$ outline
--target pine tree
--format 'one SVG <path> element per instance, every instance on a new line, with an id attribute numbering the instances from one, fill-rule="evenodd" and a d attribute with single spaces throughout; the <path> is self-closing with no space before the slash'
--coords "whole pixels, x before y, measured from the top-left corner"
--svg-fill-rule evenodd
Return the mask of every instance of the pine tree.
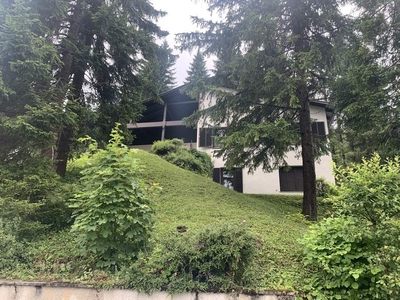
<path id="1" fill-rule="evenodd" d="M 173 51 L 170 47 L 168 43 L 164 41 L 161 46 L 158 50 L 157 60 L 158 64 L 158 81 L 161 87 L 160 90 L 162 92 L 172 89 L 176 83 L 175 72 L 174 66 L 178 57 L 178 55 L 173 54 Z"/>
<path id="2" fill-rule="evenodd" d="M 39 146 L 48 149 L 54 149 L 54 164 L 59 175 L 65 175 L 67 161 L 73 144 L 77 136 L 89 133 L 96 139 L 107 141 L 109 132 L 116 122 L 126 123 L 138 119 L 143 108 L 142 99 L 144 86 L 139 75 L 146 62 L 156 60 L 160 47 L 156 44 L 155 39 L 167 35 L 154 22 L 165 13 L 154 9 L 148 0 L 119 1 L 96 0 L 87 1 L 47 0 L 36 1 L 22 0 L 11 0 L 1 2 L 0 19 L 2 73 L 3 89 L 1 102 L 2 110 L 19 120 L 26 118 L 33 112 L 42 116 L 35 119 L 46 121 L 46 130 L 35 132 L 39 134 L 46 132 L 45 145 Z M 26 151 L 31 153 L 27 144 L 22 145 L 15 141 L 7 150 L 1 151 L 4 155 Z M 18 141 L 9 128 L 3 132 L 10 134 L 9 140 Z M 40 108 L 33 107 L 31 98 L 40 103 Z M 13 128 L 21 135 L 25 130 Z M 157 82 L 158 77 L 152 77 L 152 81 Z M 35 137 L 29 139 L 34 141 Z"/>
<path id="3" fill-rule="evenodd" d="M 147 61 L 144 67 L 139 74 L 140 80 L 143 86 L 142 89 L 143 92 L 142 99 L 156 99 L 160 100 L 159 95 L 163 92 L 172 89 L 175 84 L 175 71 L 173 68 L 176 62 L 178 56 L 173 54 L 173 51 L 168 44 L 165 40 L 157 50 L 157 56 L 151 60 Z"/>
<path id="4" fill-rule="evenodd" d="M 204 57 L 199 49 L 187 71 L 188 76 L 185 78 L 184 87 L 180 90 L 189 96 L 194 99 L 198 100 L 202 98 L 207 90 L 207 86 L 208 74 Z"/>
<path id="5" fill-rule="evenodd" d="M 45 37 L 48 32 L 46 27 L 42 26 L 37 14 L 29 6 L 29 1 L 19 0 L 8 6 L 3 2 L 0 8 L 1 13 L 0 46 L 0 137 L 0 165 L 23 165 L 27 170 L 29 165 L 35 164 L 39 160 L 52 159 L 52 146 L 51 142 L 55 137 L 52 128 L 61 124 L 63 117 L 63 111 L 54 104 L 56 91 L 52 74 L 52 69 L 59 64 L 56 49 Z"/>
<path id="6" fill-rule="evenodd" d="M 227 136 L 221 140 L 222 147 L 218 154 L 226 158 L 228 167 L 241 166 L 248 167 L 251 172 L 260 166 L 267 172 L 286 164 L 285 156 L 288 151 L 300 149 L 303 163 L 304 193 L 302 213 L 309 216 L 312 221 L 317 219 L 317 209 L 315 183 L 315 157 L 319 152 L 313 140 L 310 113 L 310 102 L 318 98 L 326 98 L 326 73 L 334 62 L 334 47 L 339 30 L 344 26 L 344 21 L 340 14 L 338 2 L 334 0 L 290 1 L 230 0 L 225 1 L 207 0 L 210 12 L 219 12 L 224 18 L 220 21 L 215 22 L 197 18 L 192 19 L 206 32 L 184 34 L 180 35 L 181 49 L 200 47 L 204 48 L 206 54 L 215 54 L 218 58 L 215 74 L 217 83 L 221 86 L 235 89 L 237 93 L 214 89 L 214 93 L 217 98 L 217 104 L 201 113 L 207 115 L 214 124 L 227 124 L 226 132 Z"/>
<path id="7" fill-rule="evenodd" d="M 164 13 L 155 10 L 147 0 L 123 1 L 115 0 L 111 1 L 97 0 L 90 5 L 86 5 L 84 1 L 78 0 L 70 3 L 72 13 L 67 15 L 68 33 L 60 42 L 60 54 L 64 66 L 58 70 L 56 77 L 62 92 L 59 97 L 59 104 L 67 102 L 67 107 L 74 113 L 82 117 L 79 122 L 85 127 L 85 108 L 95 105 L 97 118 L 92 126 L 95 128 L 94 137 L 105 142 L 108 138 L 108 134 L 116 121 L 125 124 L 132 120 L 138 119 L 143 108 L 142 103 L 142 86 L 138 74 L 148 60 L 156 59 L 156 47 L 155 38 L 167 34 L 152 22 Z M 77 133 L 77 128 L 67 123 L 59 132 L 57 147 L 57 174 L 65 175 L 66 164 L 70 150 L 70 145 Z"/>
<path id="8" fill-rule="evenodd" d="M 350 162 L 361 162 L 362 157 L 371 157 L 374 152 L 378 152 L 383 158 L 391 158 L 399 154 L 400 141 L 399 80 L 400 71 L 398 67 L 400 55 L 399 49 L 400 43 L 400 1 L 370 1 L 359 0 L 351 2 L 357 12 L 353 29 L 355 33 L 346 45 L 342 53 L 339 67 L 332 81 L 332 99 L 335 106 L 336 123 L 340 131 L 336 129 L 335 134 L 339 139 L 338 143 L 334 143 L 336 152 L 341 155 L 335 155 L 337 163 L 345 165 Z"/>

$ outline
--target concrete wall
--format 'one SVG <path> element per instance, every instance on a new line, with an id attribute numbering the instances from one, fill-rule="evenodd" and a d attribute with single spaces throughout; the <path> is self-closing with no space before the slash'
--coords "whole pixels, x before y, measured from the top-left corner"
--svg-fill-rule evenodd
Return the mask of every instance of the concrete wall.
<path id="1" fill-rule="evenodd" d="M 171 295 L 165 292 L 157 292 L 150 295 L 131 290 L 120 289 L 100 290 L 77 285 L 57 283 L 23 282 L 14 282 L 4 281 L 0 283 L 0 299 L 3 300 L 295 300 L 294 294 L 272 293 L 267 293 L 258 295 L 230 294 L 187 293 Z"/>

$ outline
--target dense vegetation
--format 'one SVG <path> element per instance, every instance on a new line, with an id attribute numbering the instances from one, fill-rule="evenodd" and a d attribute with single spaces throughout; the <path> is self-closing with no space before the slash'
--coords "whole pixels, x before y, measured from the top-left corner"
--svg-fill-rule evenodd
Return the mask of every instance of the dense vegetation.
<path id="1" fill-rule="evenodd" d="M 209 93 L 218 98 L 217 105 L 194 115 L 195 120 L 211 121 L 214 126 L 227 124 L 226 134 L 218 140 L 228 168 L 235 166 L 260 167 L 268 171 L 285 164 L 286 151 L 300 149 L 305 169 L 303 202 L 299 197 L 242 195 L 229 190 L 206 178 L 212 168 L 208 155 L 182 147 L 182 141 L 163 142 L 154 146 L 153 151 L 167 160 L 202 175 L 181 169 L 152 154 L 130 150 L 122 143 L 122 135 L 128 144 L 131 137 L 125 126 L 112 130 L 112 140 L 107 144 L 109 132 L 116 122 L 123 124 L 140 119 L 145 99 L 159 100 L 158 95 L 175 83 L 171 68 L 176 58 L 167 44 L 157 45 L 156 40 L 168 34 L 155 24 L 164 13 L 155 9 L 148 0 L 10 0 L 0 2 L 0 274 L 3 278 L 70 281 L 108 286 L 118 285 L 150 291 L 163 289 L 172 292 L 188 290 L 227 291 L 279 289 L 300 291 L 318 299 L 395 299 L 399 297 L 399 159 L 400 140 L 399 95 L 400 4 L 398 0 L 312 0 L 308 1 L 206 0 L 210 11 L 220 13 L 220 20 L 192 19 L 205 31 L 179 35 L 181 49 L 200 48 L 189 71 L 184 92 L 198 99 Z M 310 101 L 329 101 L 335 110 L 329 139 L 317 139 L 311 134 Z M 338 189 L 327 187 L 315 178 L 314 164 L 317 155 L 331 149 L 337 165 L 346 167 L 337 169 Z M 323 206 L 327 216 L 308 230 L 309 224 L 299 212 L 317 221 L 317 186 L 329 198 Z M 207 78 L 203 54 L 217 56 L 213 78 Z M 98 141 L 98 147 L 77 143 L 87 133 Z M 344 4 L 350 4 L 355 13 L 347 16 L 343 11 Z"/>
<path id="2" fill-rule="evenodd" d="M 112 158 L 113 149 L 108 155 L 107 149 L 101 151 L 99 156 L 90 153 L 70 164 L 68 181 L 58 184 L 72 186 L 71 182 L 86 177 L 84 187 L 76 187 L 68 193 L 61 191 L 55 195 L 64 205 L 63 209 L 57 208 L 57 212 L 71 215 L 68 203 L 72 203 L 75 214 L 83 217 L 74 219 L 77 225 L 88 218 L 88 212 L 95 216 L 102 207 L 113 206 L 105 211 L 98 223 L 103 229 L 96 231 L 94 236 L 90 235 L 92 225 L 86 222 L 81 233 L 70 230 L 71 222 L 68 217 L 58 231 L 46 226 L 42 234 L 30 234 L 31 240 L 16 235 L 18 223 L 2 222 L 1 240 L 5 247 L 0 258 L 2 278 L 11 278 L 81 282 L 107 286 L 118 285 L 146 290 L 165 289 L 171 292 L 190 290 L 234 290 L 300 289 L 303 276 L 298 272 L 302 270 L 300 255 L 301 249 L 296 240 L 307 227 L 306 221 L 296 213 L 300 204 L 300 197 L 282 196 L 255 196 L 239 194 L 211 181 L 210 179 L 179 168 L 154 155 L 141 151 L 131 151 L 127 155 L 134 158 L 140 169 L 133 168 L 148 187 L 157 182 L 162 187 L 161 191 L 149 191 L 149 205 L 156 213 L 156 220 L 147 248 L 134 248 L 142 250 L 137 258 L 133 255 L 109 256 L 108 248 L 101 248 L 109 234 L 97 238 L 99 233 L 104 231 L 114 211 L 122 212 L 114 206 L 118 203 L 117 191 L 104 198 L 95 194 L 99 190 L 95 187 L 93 197 L 84 202 L 93 205 L 76 208 L 76 198 L 89 197 L 86 182 L 93 184 L 113 180 L 111 170 L 113 165 L 99 169 L 102 160 Z M 112 240 L 119 247 L 126 246 L 124 241 Z M 44 210 L 49 210 L 48 204 L 44 202 L 38 205 Z M 101 190 L 106 194 L 110 192 L 116 186 Z M 106 250 L 106 264 L 101 254 L 102 249 Z M 124 263 L 115 264 L 115 258 Z M 88 221 L 97 222 L 92 216 Z M 124 162 L 117 170 L 124 168 L 125 162 Z M 104 168 L 104 175 L 100 180 L 101 172 Z M 136 180 L 134 175 L 128 180 Z"/>

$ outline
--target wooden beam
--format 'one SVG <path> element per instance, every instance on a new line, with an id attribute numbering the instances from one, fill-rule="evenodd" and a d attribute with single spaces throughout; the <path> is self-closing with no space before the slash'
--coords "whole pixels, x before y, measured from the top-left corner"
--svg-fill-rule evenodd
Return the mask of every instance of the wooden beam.
<path id="1" fill-rule="evenodd" d="M 167 106 L 168 106 L 166 102 L 164 106 L 163 119 L 163 123 L 161 137 L 161 141 L 164 141 L 165 137 L 166 120 L 167 114 Z"/>
<path id="2" fill-rule="evenodd" d="M 127 124 L 127 128 L 129 129 L 142 128 L 147 128 L 160 127 L 167 126 L 165 127 L 172 126 L 184 126 L 183 122 L 180 120 L 176 121 L 166 121 L 165 123 L 161 121 L 159 122 L 144 122 L 133 124 L 131 123 Z"/>

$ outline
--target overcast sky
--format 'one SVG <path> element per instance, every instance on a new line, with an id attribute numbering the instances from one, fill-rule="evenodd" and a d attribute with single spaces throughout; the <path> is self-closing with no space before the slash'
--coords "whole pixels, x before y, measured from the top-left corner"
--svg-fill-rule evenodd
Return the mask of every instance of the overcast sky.
<path id="1" fill-rule="evenodd" d="M 151 0 L 155 8 L 161 10 L 166 11 L 167 15 L 159 20 L 158 25 L 164 30 L 166 30 L 171 34 L 166 38 L 171 47 L 175 47 L 175 34 L 185 32 L 195 31 L 196 27 L 191 22 L 190 16 L 198 16 L 206 18 L 210 18 L 210 14 L 207 10 L 207 6 L 204 2 L 200 1 L 195 2 L 191 0 Z M 195 53 L 191 53 L 185 52 L 181 53 L 177 50 L 175 50 L 175 54 L 180 54 L 175 68 L 177 83 L 178 85 L 182 84 L 187 76 L 187 71 Z M 212 61 L 208 61 L 207 64 L 208 68 L 211 68 L 213 64 Z"/>

